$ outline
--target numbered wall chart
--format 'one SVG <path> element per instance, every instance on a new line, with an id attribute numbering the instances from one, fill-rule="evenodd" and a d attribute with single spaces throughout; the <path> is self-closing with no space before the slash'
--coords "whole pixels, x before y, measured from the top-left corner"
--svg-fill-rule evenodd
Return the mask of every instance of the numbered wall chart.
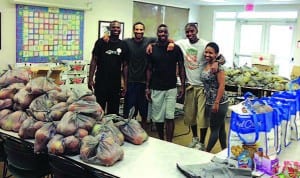
<path id="1" fill-rule="evenodd" d="M 83 60 L 83 28 L 84 12 L 79 10 L 71 10 L 67 9 L 20 5 L 16 5 L 16 46 L 16 62 L 19 63 L 24 62 L 37 63 L 54 62 L 64 60 Z"/>

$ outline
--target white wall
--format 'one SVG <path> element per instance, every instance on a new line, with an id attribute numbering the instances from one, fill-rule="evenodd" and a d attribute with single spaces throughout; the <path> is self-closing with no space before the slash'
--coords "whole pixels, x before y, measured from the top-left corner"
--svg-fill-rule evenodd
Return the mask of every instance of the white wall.
<path id="1" fill-rule="evenodd" d="M 91 56 L 91 52 L 95 42 L 97 38 L 98 30 L 98 20 L 117 20 L 121 21 L 125 23 L 124 37 L 132 37 L 132 26 L 133 0 L 109 0 L 109 4 L 107 0 L 69 0 L 65 1 L 59 0 L 15 0 L 16 1 L 29 2 L 25 4 L 35 3 L 32 5 L 37 5 L 38 3 L 43 4 L 66 8 L 72 6 L 72 4 L 76 4 L 76 10 L 79 6 L 78 3 L 81 3 L 81 7 L 86 5 L 83 3 L 91 2 L 91 9 L 85 11 L 84 32 L 84 60 L 90 60 Z M 0 10 L 2 17 L 2 48 L 0 51 L 0 68 L 7 68 L 7 64 L 15 64 L 16 52 L 16 15 L 15 4 L 11 2 L 14 0 L 1 0 L 0 1 Z M 198 7 L 193 7 L 183 6 L 186 8 L 190 8 L 190 22 L 198 21 Z M 177 4 L 166 4 L 165 1 L 161 0 L 156 3 L 167 5 L 177 6 L 183 7 Z"/>
<path id="2" fill-rule="evenodd" d="M 0 60 L 0 69 L 5 68 L 7 68 L 8 63 L 9 64 L 14 64 L 16 60 L 16 13 L 15 6 L 12 4 L 7 0 L 1 0 L 0 2 L 1 22 L 1 39 Z"/>
<path id="3" fill-rule="evenodd" d="M 56 0 L 49 1 L 47 0 L 22 0 L 23 1 L 47 3 L 51 2 L 51 3 L 65 8 L 70 6 L 70 4 L 78 4 L 78 1 L 91 2 L 91 9 L 85 11 L 84 32 L 84 60 L 90 60 L 91 56 L 91 52 L 95 41 L 96 41 L 98 32 L 98 20 L 118 20 L 125 23 L 124 37 L 132 37 L 132 24 L 133 0 L 109 0 L 109 4 L 107 0 L 66 0 L 68 1 Z M 1 24 L 2 26 L 2 48 L 0 51 L 0 68 L 6 68 L 8 64 L 15 64 L 16 48 L 16 14 L 15 6 L 12 2 L 12 0 L 0 0 L 0 9 L 2 20 Z M 154 3 L 190 9 L 189 22 L 198 22 L 200 26 L 199 36 L 208 40 L 212 40 L 213 22 L 213 16 L 214 10 L 243 10 L 243 6 L 189 6 L 185 4 L 171 3 L 166 4 L 166 1 L 162 0 L 150 0 Z M 267 10 L 271 10 L 300 9 L 299 6 L 257 6 L 256 10 L 262 9 Z M 298 19 L 296 41 L 300 39 L 300 23 Z M 300 62 L 300 58 L 299 49 L 297 49 L 297 55 L 295 55 L 295 60 Z M 21 0 L 15 0 L 20 2 Z"/>

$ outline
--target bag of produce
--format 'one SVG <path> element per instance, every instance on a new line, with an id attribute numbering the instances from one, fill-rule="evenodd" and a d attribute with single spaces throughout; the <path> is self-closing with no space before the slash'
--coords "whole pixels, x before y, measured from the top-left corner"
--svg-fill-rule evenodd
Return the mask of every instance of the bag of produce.
<path id="1" fill-rule="evenodd" d="M 18 134 L 21 137 L 19 138 L 27 139 L 31 139 L 35 138 L 35 134 L 37 130 L 41 128 L 44 124 L 44 122 L 36 120 L 31 117 L 30 117 L 23 121 L 23 122 L 20 127 Z"/>
<path id="2" fill-rule="evenodd" d="M 12 110 L 8 109 L 4 109 L 0 110 L 0 120 L 3 120 L 1 119 L 5 118 L 5 116 L 13 112 Z M 0 121 L 0 122 L 1 122 L 2 121 Z"/>
<path id="3" fill-rule="evenodd" d="M 76 113 L 69 111 L 66 113 L 65 113 L 61 120 L 58 123 L 57 128 L 57 132 L 65 136 L 73 135 L 77 132 L 75 131 L 80 128 L 85 129 L 88 131 L 91 131 L 96 122 L 96 120 L 90 117 L 79 113 Z"/>
<path id="4" fill-rule="evenodd" d="M 5 87 L 13 83 L 22 83 L 26 84 L 29 80 L 30 77 L 29 72 L 27 69 L 21 68 L 12 69 L 12 68 L 9 64 L 9 70 L 4 73 L 0 76 L 0 88 Z"/>
<path id="5" fill-rule="evenodd" d="M 78 129 L 77 129 L 75 133 L 75 137 L 79 138 L 80 140 L 84 138 L 85 136 L 89 135 L 89 133 L 86 129 L 80 128 Z"/>
<path id="6" fill-rule="evenodd" d="M 91 91 L 87 89 L 86 90 L 84 89 L 79 89 L 75 88 L 71 90 L 70 95 L 70 96 L 67 101 L 68 103 L 72 103 L 76 101 L 81 99 L 89 101 L 96 101 L 96 99 L 92 92 L 93 91 Z"/>
<path id="7" fill-rule="evenodd" d="M 0 99 L 9 99 L 7 98 L 13 99 L 14 95 L 21 89 L 25 87 L 26 86 L 22 83 L 14 83 L 12 84 L 11 84 L 7 87 L 6 88 L 2 88 L 0 91 Z"/>
<path id="8" fill-rule="evenodd" d="M 70 96 L 71 94 L 71 90 L 68 88 L 62 88 L 61 91 L 55 90 L 51 90 L 47 92 L 47 93 L 58 101 L 61 102 L 66 102 Z"/>
<path id="9" fill-rule="evenodd" d="M 60 91 L 61 90 L 59 86 L 58 85 L 54 83 L 54 79 L 47 77 L 42 76 L 33 79 L 28 82 L 26 86 L 26 90 L 30 92 L 32 94 L 42 94 L 52 90 L 56 90 Z"/>
<path id="10" fill-rule="evenodd" d="M 42 121 L 51 121 L 48 117 L 48 113 L 50 112 L 52 105 L 53 107 L 56 103 L 57 105 L 57 100 L 46 93 L 34 99 L 29 106 L 29 110 L 33 115 L 35 119 Z"/>
<path id="11" fill-rule="evenodd" d="M 9 131 L 18 132 L 20 127 L 21 127 L 22 122 L 28 118 L 29 117 L 26 112 L 22 111 L 16 111 L 7 115 L 3 118 L 0 121 L 0 125 L 2 129 Z"/>
<path id="12" fill-rule="evenodd" d="M 47 122 L 49 123 L 45 123 L 41 128 L 37 130 L 35 134 L 34 151 L 36 153 L 42 152 L 46 152 L 47 150 L 47 146 L 48 142 L 56 133 L 56 126 L 54 122 Z"/>
<path id="13" fill-rule="evenodd" d="M 119 144 L 115 142 L 112 135 L 107 133 L 101 133 L 95 137 L 90 135 L 84 137 L 82 141 L 82 145 L 80 149 L 80 157 L 84 162 L 101 165 L 110 166 L 112 165 L 119 160 L 122 160 L 124 155 L 124 151 L 123 150 Z"/>
<path id="14" fill-rule="evenodd" d="M 68 104 L 65 102 L 60 102 L 54 105 L 50 108 L 50 112 L 48 116 L 49 119 L 55 121 L 59 121 L 67 111 L 68 109 Z"/>
<path id="15" fill-rule="evenodd" d="M 94 118 L 98 120 L 100 120 L 104 114 L 104 112 L 100 105 L 95 101 L 92 101 L 78 100 L 69 105 L 68 110 L 69 111 L 71 111 L 83 114 Z"/>
<path id="16" fill-rule="evenodd" d="M 148 135 L 144 129 L 141 126 L 137 120 L 133 119 L 125 119 L 122 121 L 118 121 L 120 122 L 115 123 L 116 125 L 124 135 L 125 136 L 125 140 L 131 143 L 138 145 L 142 144 L 142 143 L 148 139 Z"/>
<path id="17" fill-rule="evenodd" d="M 21 89 L 14 95 L 13 100 L 15 103 L 14 109 L 15 108 L 19 110 L 27 109 L 33 100 L 33 99 L 37 97 L 36 96 L 31 94 L 24 88 Z"/>
<path id="18" fill-rule="evenodd" d="M 0 110 L 8 108 L 11 108 L 13 106 L 13 102 L 12 99 L 8 98 L 9 99 L 0 99 Z"/>
<path id="19" fill-rule="evenodd" d="M 48 153 L 51 153 L 57 155 L 63 155 L 61 154 L 72 155 L 79 154 L 80 146 L 80 140 L 74 136 L 70 136 L 64 137 L 64 136 L 60 134 L 56 134 L 50 139 L 47 145 L 48 151 Z"/>
<path id="20" fill-rule="evenodd" d="M 109 133 L 111 133 L 116 143 L 119 143 L 117 144 L 122 145 L 124 142 L 124 136 L 120 130 L 111 122 L 107 122 L 109 123 L 99 123 L 95 124 L 92 130 L 91 135 L 95 136 L 104 132 Z"/>
<path id="21" fill-rule="evenodd" d="M 76 137 L 72 135 L 70 136 L 66 136 L 68 137 L 63 138 L 63 144 L 65 148 L 65 152 L 64 153 L 68 155 L 76 155 L 80 153 L 80 149 L 81 143 L 79 139 L 79 138 Z"/>
<path id="22" fill-rule="evenodd" d="M 63 140 L 64 136 L 59 134 L 55 134 L 49 141 L 47 145 L 48 151 L 48 153 L 51 153 L 57 155 L 62 155 L 64 153 L 65 149 L 63 144 Z"/>

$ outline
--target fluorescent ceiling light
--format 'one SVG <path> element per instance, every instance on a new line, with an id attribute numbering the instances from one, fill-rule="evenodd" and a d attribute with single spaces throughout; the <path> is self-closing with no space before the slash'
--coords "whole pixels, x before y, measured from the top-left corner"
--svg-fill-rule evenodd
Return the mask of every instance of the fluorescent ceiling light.
<path id="1" fill-rule="evenodd" d="M 269 0 L 272 1 L 279 2 L 283 2 L 294 1 L 292 0 Z"/>
<path id="2" fill-rule="evenodd" d="M 203 0 L 201 1 L 210 2 L 225 2 L 225 0 Z"/>

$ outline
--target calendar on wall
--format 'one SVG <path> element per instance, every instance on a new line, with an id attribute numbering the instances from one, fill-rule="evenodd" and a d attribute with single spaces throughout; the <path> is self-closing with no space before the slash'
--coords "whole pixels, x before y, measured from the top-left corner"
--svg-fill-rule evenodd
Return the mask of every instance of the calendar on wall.
<path id="1" fill-rule="evenodd" d="M 16 62 L 19 63 L 25 62 L 32 63 L 37 63 L 58 62 L 64 60 L 83 60 L 83 46 L 84 12 L 79 10 L 74 10 L 58 8 L 45 7 L 22 5 L 16 4 Z"/>

